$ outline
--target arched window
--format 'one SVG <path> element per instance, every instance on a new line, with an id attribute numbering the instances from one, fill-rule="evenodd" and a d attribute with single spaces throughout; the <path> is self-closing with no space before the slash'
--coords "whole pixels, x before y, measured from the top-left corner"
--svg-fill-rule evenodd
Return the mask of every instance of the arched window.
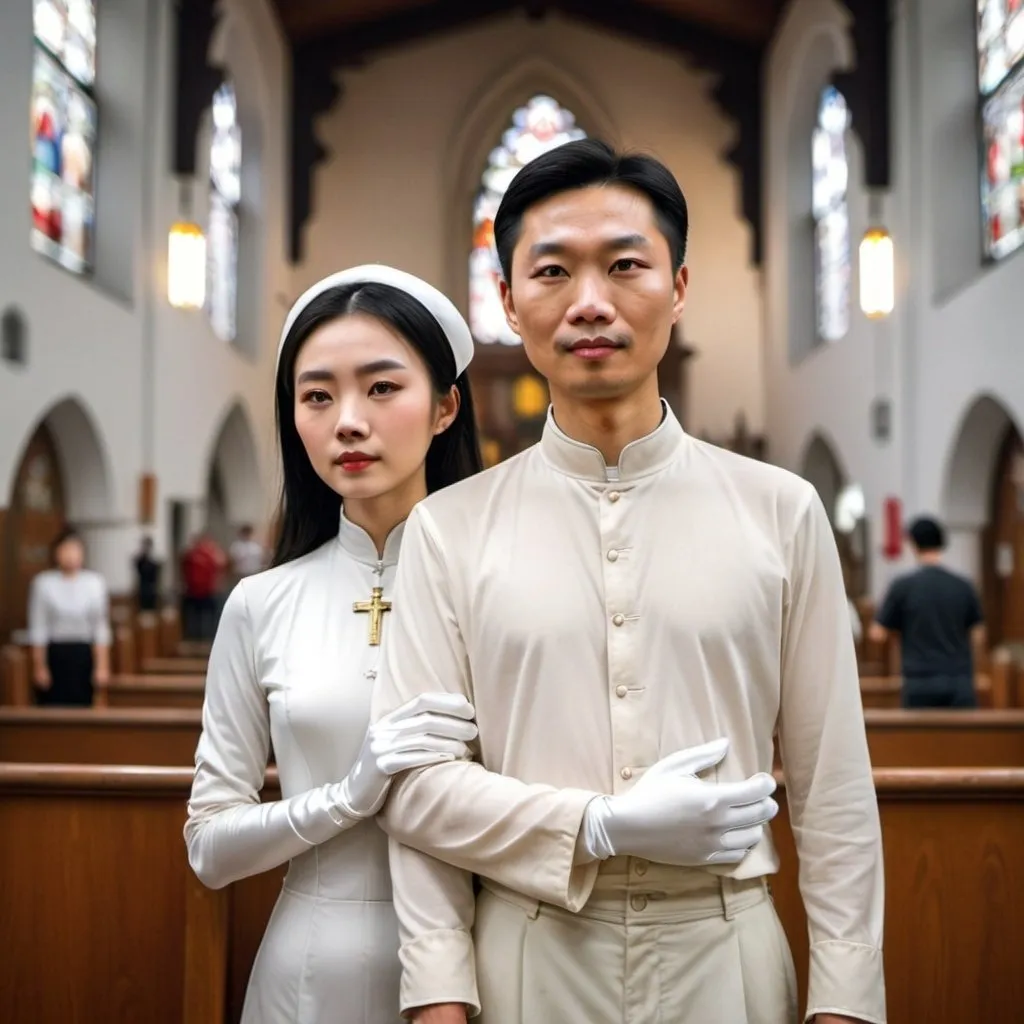
<path id="1" fill-rule="evenodd" d="M 236 336 L 238 271 L 239 205 L 241 198 L 241 132 L 238 124 L 235 91 L 229 83 L 224 83 L 215 93 L 212 105 L 212 134 L 210 152 L 210 196 L 207 253 L 207 311 L 212 328 L 218 337 L 225 341 L 233 341 Z"/>
<path id="2" fill-rule="evenodd" d="M 491 152 L 473 210 L 473 241 L 469 269 L 469 315 L 471 330 L 476 340 L 483 343 L 519 344 L 519 338 L 508 328 L 501 302 L 499 288 L 501 273 L 494 244 L 493 223 L 500 202 L 509 184 L 520 168 L 539 155 L 567 142 L 585 137 L 585 133 L 575 125 L 575 116 L 548 96 L 538 95 L 514 112 L 511 125 L 502 137 L 500 145 Z"/>
<path id="3" fill-rule="evenodd" d="M 812 199 L 815 245 L 815 280 L 817 333 L 821 340 L 831 342 L 841 339 L 848 332 L 850 320 L 850 299 L 851 253 L 849 220 L 847 203 L 848 163 L 845 145 L 845 136 L 849 123 L 849 113 L 844 97 L 837 89 L 829 85 L 822 94 L 812 141 L 813 189 Z"/>
<path id="4" fill-rule="evenodd" d="M 94 89 L 96 58 L 96 5 L 94 0 L 34 0 L 33 13 L 35 49 L 31 114 L 33 156 L 31 188 L 32 247 L 77 274 L 89 273 L 93 260 L 95 175 L 94 167 L 97 139 L 97 110 Z"/>

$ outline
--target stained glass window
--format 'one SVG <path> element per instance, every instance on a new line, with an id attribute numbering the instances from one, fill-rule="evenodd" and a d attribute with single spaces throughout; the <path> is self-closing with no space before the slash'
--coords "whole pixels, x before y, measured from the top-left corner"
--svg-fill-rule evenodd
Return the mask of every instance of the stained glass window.
<path id="1" fill-rule="evenodd" d="M 985 103 L 982 112 L 984 159 L 982 183 L 982 196 L 985 254 L 992 259 L 1000 259 L 1024 245 L 1024 65 Z"/>
<path id="2" fill-rule="evenodd" d="M 469 312 L 471 331 L 478 342 L 518 345 L 520 340 L 507 325 L 500 297 L 499 285 L 501 273 L 494 244 L 493 222 L 502 197 L 518 170 L 537 156 L 570 141 L 585 137 L 585 133 L 575 125 L 575 116 L 549 96 L 537 95 L 513 113 L 512 124 L 503 135 L 500 144 L 491 153 L 473 209 L 473 243 L 469 267 Z"/>
<path id="3" fill-rule="evenodd" d="M 32 216 L 32 247 L 73 272 L 86 274 L 92 265 L 97 124 L 97 109 L 93 90 L 96 62 L 96 5 L 94 0 L 34 0 L 33 13 L 35 48 L 31 110 L 32 175 L 30 197 Z"/>
<path id="4" fill-rule="evenodd" d="M 999 85 L 1024 57 L 1024 0 L 977 0 L 977 27 L 979 70 L 979 86 L 982 94 L 988 94 L 995 90 Z"/>
<path id="5" fill-rule="evenodd" d="M 981 94 L 982 166 L 981 190 L 984 252 L 989 260 L 998 260 L 1024 246 L 1024 0 L 978 0 L 979 89 Z"/>
<path id="6" fill-rule="evenodd" d="M 241 197 L 241 132 L 238 124 L 235 91 L 228 82 L 217 90 L 212 102 L 212 136 L 210 152 L 210 202 L 207 238 L 207 311 L 213 331 L 224 341 L 233 341 L 236 336 L 239 218 L 238 210 Z"/>
<path id="7" fill-rule="evenodd" d="M 848 167 L 845 136 L 849 123 L 849 112 L 844 98 L 838 90 L 830 86 L 823 91 L 819 106 L 818 119 L 812 139 L 813 192 L 812 199 L 815 239 L 815 276 L 818 337 L 824 341 L 836 341 L 846 335 L 850 323 L 851 263 L 850 231 L 847 201 Z"/>

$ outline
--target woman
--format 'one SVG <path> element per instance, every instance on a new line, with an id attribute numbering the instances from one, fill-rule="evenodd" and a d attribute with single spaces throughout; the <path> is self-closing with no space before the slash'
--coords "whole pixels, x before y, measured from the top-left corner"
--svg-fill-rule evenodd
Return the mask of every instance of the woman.
<path id="1" fill-rule="evenodd" d="M 286 319 L 278 358 L 276 402 L 284 484 L 273 568 L 240 581 L 226 603 L 210 657 L 203 721 L 185 833 L 191 866 L 202 881 L 215 889 L 290 861 L 289 871 L 249 979 L 243 1024 L 381 1024 L 399 1020 L 399 941 L 391 896 L 386 836 L 374 821 L 395 772 L 464 755 L 476 734 L 472 708 L 462 696 L 428 695 L 369 727 L 370 701 L 405 519 L 415 503 L 429 492 L 477 472 L 481 465 L 465 369 L 474 350 L 468 328 L 451 302 L 418 278 L 384 267 L 368 265 L 331 276 L 304 293 Z M 258 803 L 271 744 L 280 776 L 282 801 Z"/>
<path id="2" fill-rule="evenodd" d="M 108 591 L 102 575 L 84 568 L 85 550 L 81 537 L 73 528 L 64 529 L 52 544 L 51 553 L 55 568 L 39 573 L 32 581 L 29 598 L 29 630 L 33 661 L 33 678 L 38 703 L 44 705 L 91 706 L 94 684 L 105 685 L 109 680 L 109 655 L 111 640 Z"/>

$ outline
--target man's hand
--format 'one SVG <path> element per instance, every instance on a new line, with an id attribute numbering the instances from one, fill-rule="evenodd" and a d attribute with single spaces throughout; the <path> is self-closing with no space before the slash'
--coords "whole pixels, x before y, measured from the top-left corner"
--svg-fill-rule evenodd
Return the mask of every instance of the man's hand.
<path id="1" fill-rule="evenodd" d="M 417 1024 L 467 1024 L 467 1014 L 465 1005 L 461 1003 L 445 1003 L 443 1004 L 433 1004 L 413 1011 L 412 1020 Z"/>

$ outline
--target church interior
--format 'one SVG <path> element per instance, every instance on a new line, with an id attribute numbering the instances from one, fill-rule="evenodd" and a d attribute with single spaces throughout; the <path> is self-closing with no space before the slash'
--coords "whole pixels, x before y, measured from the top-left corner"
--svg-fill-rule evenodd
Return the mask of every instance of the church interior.
<path id="1" fill-rule="evenodd" d="M 469 322 L 477 351 L 470 371 L 485 462 L 492 466 L 539 440 L 549 395 L 503 318 L 492 221 L 508 181 L 537 154 L 582 136 L 657 155 L 679 179 L 690 207 L 689 292 L 658 382 L 687 433 L 801 475 L 815 486 L 831 519 L 847 585 L 885 847 L 887 1017 L 892 1024 L 965 1024 L 1019 1020 L 1024 995 L 1024 503 L 1024 0 L 377 0 L 4 0 L 0 15 L 0 314 L 0 1022 L 203 1024 L 239 1021 L 248 973 L 282 877 L 279 869 L 211 892 L 190 871 L 181 834 L 200 722 L 209 634 L 188 619 L 183 563 L 197 540 L 234 553 L 244 526 L 266 547 L 278 488 L 273 393 L 277 340 L 288 308 L 309 285 L 337 269 L 374 261 L 405 269 L 445 291 Z M 892 581 L 914 565 L 904 528 L 917 515 L 935 516 L 946 529 L 945 563 L 977 587 L 986 623 L 974 659 L 977 710 L 902 709 L 899 641 L 871 637 L 873 615 Z M 28 614 L 31 581 L 50 565 L 52 541 L 70 523 L 110 591 L 111 672 L 87 709 L 38 706 L 33 693 Z M 784 798 L 773 832 L 783 860 L 773 893 L 806 988 L 807 934 Z M 159 575 L 150 602 L 140 601 L 138 557 L 145 541 Z M 275 799 L 271 766 L 262 797 Z"/>

